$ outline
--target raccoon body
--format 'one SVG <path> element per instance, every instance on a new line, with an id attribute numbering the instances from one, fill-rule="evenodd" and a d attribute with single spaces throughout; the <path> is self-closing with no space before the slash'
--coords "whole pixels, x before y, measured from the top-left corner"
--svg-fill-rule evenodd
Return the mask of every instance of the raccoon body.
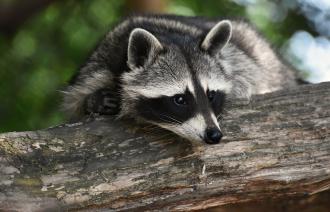
<path id="1" fill-rule="evenodd" d="M 248 98 L 253 94 L 260 94 L 289 87 L 296 86 L 296 73 L 281 61 L 268 44 L 250 25 L 243 21 L 233 20 L 211 19 L 199 17 L 189 17 L 166 15 L 148 15 L 146 16 L 134 16 L 126 18 L 110 31 L 89 58 L 72 80 L 71 84 L 64 93 L 64 109 L 71 115 L 76 117 L 89 113 L 114 114 L 121 118 L 129 117 L 137 120 L 154 124 L 194 141 L 204 141 L 211 144 L 218 143 L 221 139 L 222 135 L 217 118 L 221 115 L 226 98 Z"/>

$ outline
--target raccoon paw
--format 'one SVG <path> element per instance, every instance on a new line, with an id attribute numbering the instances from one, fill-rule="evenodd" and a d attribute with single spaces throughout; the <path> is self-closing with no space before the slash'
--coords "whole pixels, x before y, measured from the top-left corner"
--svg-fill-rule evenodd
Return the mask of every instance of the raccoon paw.
<path id="1" fill-rule="evenodd" d="M 85 101 L 85 113 L 90 114 L 95 114 L 95 113 L 103 115 L 115 115 L 119 113 L 119 107 L 120 101 L 119 96 L 117 91 L 109 89 L 101 89 L 88 96 L 86 100 Z"/>

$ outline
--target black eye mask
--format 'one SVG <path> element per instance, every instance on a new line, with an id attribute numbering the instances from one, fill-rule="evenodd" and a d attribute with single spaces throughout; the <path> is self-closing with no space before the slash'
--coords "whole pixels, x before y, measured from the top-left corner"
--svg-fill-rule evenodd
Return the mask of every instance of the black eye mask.
<path id="1" fill-rule="evenodd" d="M 144 98 L 140 99 L 137 105 L 137 111 L 139 111 L 139 115 L 144 118 L 148 120 L 163 123 L 174 123 L 179 124 L 186 121 L 195 115 L 196 107 L 196 103 L 192 94 L 187 90 L 185 94 L 175 95 L 170 97 L 166 96 L 161 96 L 157 98 Z M 180 96 L 180 97 L 184 98 L 184 104 L 177 104 L 175 100 Z"/>

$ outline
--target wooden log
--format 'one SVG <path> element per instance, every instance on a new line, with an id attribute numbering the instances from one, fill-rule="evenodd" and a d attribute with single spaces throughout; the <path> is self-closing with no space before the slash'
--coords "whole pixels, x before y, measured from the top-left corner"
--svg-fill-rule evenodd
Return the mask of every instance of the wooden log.
<path id="1" fill-rule="evenodd" d="M 39 210 L 77 210 L 104 209 L 125 210 L 129 209 L 140 210 L 153 210 L 164 209 L 176 211 L 195 210 L 230 204 L 267 199 L 287 198 L 312 195 L 330 189 L 330 82 L 313 85 L 307 85 L 296 88 L 253 97 L 250 102 L 239 100 L 232 101 L 220 122 L 225 135 L 221 144 L 210 146 L 202 144 L 193 144 L 163 130 L 150 126 L 133 127 L 130 122 L 118 122 L 109 117 L 87 119 L 79 123 L 67 124 L 48 129 L 31 132 L 13 132 L 0 135 L 0 210 L 34 211 Z"/>

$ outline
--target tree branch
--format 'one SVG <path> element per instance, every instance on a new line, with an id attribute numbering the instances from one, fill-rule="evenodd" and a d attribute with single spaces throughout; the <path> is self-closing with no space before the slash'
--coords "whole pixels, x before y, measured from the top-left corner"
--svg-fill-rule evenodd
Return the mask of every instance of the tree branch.
<path id="1" fill-rule="evenodd" d="M 310 195 L 330 189 L 330 83 L 322 83 L 253 97 L 250 103 L 238 100 L 230 106 L 223 119 L 222 124 L 225 136 L 222 144 L 211 146 L 203 145 L 194 145 L 160 129 L 148 127 L 133 127 L 126 123 L 114 121 L 109 117 L 86 121 L 33 132 L 8 133 L 0 135 L 0 210 L 49 209 L 85 209 L 102 208 L 122 210 L 126 209 L 145 210 L 167 209 L 177 211 L 193 210 L 228 204 L 268 198 L 278 198 Z"/>

